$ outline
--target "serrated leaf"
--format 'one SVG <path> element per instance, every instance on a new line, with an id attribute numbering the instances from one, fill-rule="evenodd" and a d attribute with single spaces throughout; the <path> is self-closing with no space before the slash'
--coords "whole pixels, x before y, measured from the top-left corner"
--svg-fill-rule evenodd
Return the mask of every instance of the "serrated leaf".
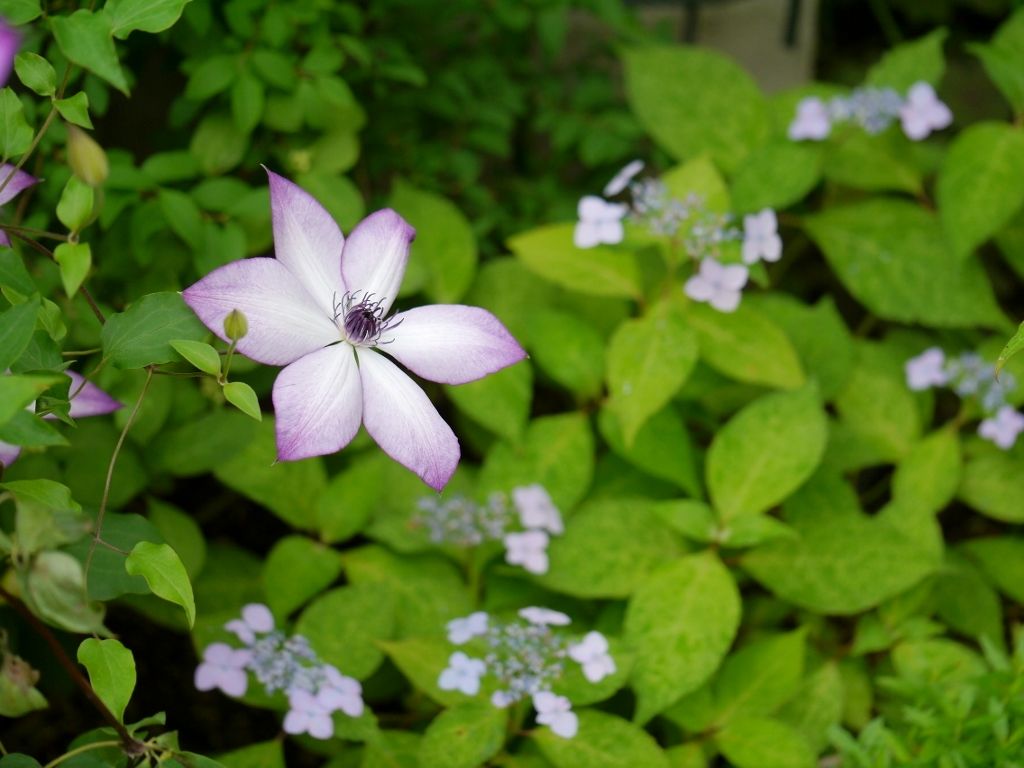
<path id="1" fill-rule="evenodd" d="M 146 581 L 153 593 L 159 597 L 182 607 L 190 627 L 194 624 L 196 608 L 191 584 L 184 566 L 178 556 L 169 545 L 143 541 L 135 545 L 125 560 L 125 570 L 132 575 L 141 575 Z"/>
<path id="2" fill-rule="evenodd" d="M 113 639 L 100 640 L 93 638 L 88 638 L 81 643 L 77 652 L 77 660 L 87 669 L 92 688 L 119 722 L 123 722 L 124 712 L 134 690 L 136 682 L 136 667 L 133 654 L 118 641 Z"/>

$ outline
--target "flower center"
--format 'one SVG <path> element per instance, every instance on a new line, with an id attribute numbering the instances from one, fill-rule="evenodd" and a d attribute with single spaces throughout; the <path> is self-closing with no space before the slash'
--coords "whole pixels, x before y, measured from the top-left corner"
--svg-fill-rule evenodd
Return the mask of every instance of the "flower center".
<path id="1" fill-rule="evenodd" d="M 341 326 L 348 341 L 354 345 L 373 346 L 386 342 L 380 342 L 382 333 L 389 328 L 395 327 L 402 322 L 394 323 L 393 317 L 385 317 L 384 298 L 374 299 L 374 294 L 357 291 L 346 293 L 340 301 L 336 302 L 334 319 L 336 323 L 341 319 Z"/>

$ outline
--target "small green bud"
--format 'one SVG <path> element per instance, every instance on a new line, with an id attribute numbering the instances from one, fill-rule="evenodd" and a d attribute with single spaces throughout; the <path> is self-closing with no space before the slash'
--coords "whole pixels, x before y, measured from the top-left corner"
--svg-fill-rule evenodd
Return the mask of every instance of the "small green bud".
<path id="1" fill-rule="evenodd" d="M 84 131 L 76 126 L 67 124 L 68 139 L 67 146 L 69 164 L 74 174 L 81 180 L 91 187 L 101 186 L 109 174 L 109 164 L 105 153 L 101 146 Z"/>
<path id="2" fill-rule="evenodd" d="M 248 331 L 248 326 L 246 317 L 239 309 L 234 309 L 225 317 L 224 324 L 225 333 L 229 340 L 233 342 L 237 342 L 246 336 Z"/>

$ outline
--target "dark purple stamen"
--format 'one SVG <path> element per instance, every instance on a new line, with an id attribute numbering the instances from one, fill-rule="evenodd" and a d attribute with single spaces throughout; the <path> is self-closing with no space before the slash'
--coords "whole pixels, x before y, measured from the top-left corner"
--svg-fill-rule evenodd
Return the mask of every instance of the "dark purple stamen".
<path id="1" fill-rule="evenodd" d="M 344 331 L 349 341 L 354 344 L 372 346 L 387 342 L 380 342 L 381 335 L 384 331 L 401 323 L 393 323 L 393 318 L 384 318 L 383 299 L 374 300 L 374 294 L 364 293 L 360 299 L 357 292 L 346 293 L 340 302 L 335 303 L 335 323 L 340 316 L 344 316 Z"/>

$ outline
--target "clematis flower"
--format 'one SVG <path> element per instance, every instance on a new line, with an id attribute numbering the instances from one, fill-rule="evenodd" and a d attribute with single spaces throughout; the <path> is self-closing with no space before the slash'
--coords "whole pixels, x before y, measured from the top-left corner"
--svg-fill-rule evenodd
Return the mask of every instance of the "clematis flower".
<path id="1" fill-rule="evenodd" d="M 80 375 L 72 371 L 63 372 L 72 380 L 69 389 L 70 404 L 69 415 L 73 418 L 81 418 L 109 414 L 121 408 L 122 404 Z M 0 440 L 0 465 L 9 466 L 18 458 L 22 450 L 21 446 L 13 445 Z M 56 418 L 52 416 L 43 416 L 47 419 Z"/>
<path id="2" fill-rule="evenodd" d="M 774 210 L 767 208 L 758 213 L 744 216 L 744 231 L 742 249 L 742 258 L 745 264 L 753 264 L 762 259 L 768 262 L 777 262 L 782 255 L 782 241 L 778 233 L 778 227 L 777 218 Z"/>
<path id="3" fill-rule="evenodd" d="M 550 728 L 552 732 L 563 738 L 573 738 L 578 730 L 578 717 L 571 709 L 571 704 L 567 698 L 548 691 L 541 691 L 534 694 L 532 699 L 534 707 L 537 713 L 537 722 Z"/>
<path id="4" fill-rule="evenodd" d="M 527 571 L 537 574 L 544 574 L 548 569 L 549 562 L 547 551 L 549 540 L 548 534 L 543 531 L 531 530 L 521 533 L 509 533 L 504 537 L 503 542 L 506 548 L 505 561 L 512 565 L 520 565 Z"/>
<path id="5" fill-rule="evenodd" d="M 932 86 L 926 82 L 918 82 L 910 88 L 906 100 L 900 110 L 901 125 L 906 136 L 914 141 L 924 139 L 933 131 L 944 129 L 952 123 L 953 117 L 951 110 L 937 96 Z"/>
<path id="6" fill-rule="evenodd" d="M 541 607 L 530 606 L 523 608 L 518 611 L 518 615 L 532 624 L 540 626 L 565 626 L 570 624 L 571 620 L 569 616 L 561 612 Z"/>
<path id="7" fill-rule="evenodd" d="M 246 316 L 249 328 L 237 347 L 241 353 L 260 363 L 284 366 L 273 387 L 278 459 L 294 460 L 337 452 L 351 441 L 361 424 L 387 454 L 419 475 L 430 487 L 441 490 L 454 472 L 460 455 L 458 440 L 418 385 L 389 358 L 427 380 L 460 385 L 489 375 L 524 358 L 525 352 L 496 318 L 484 309 L 459 305 L 424 306 L 389 316 L 404 274 L 414 229 L 392 209 L 377 211 L 360 222 L 346 239 L 330 215 L 312 196 L 285 178 L 268 171 L 276 258 L 247 258 L 220 267 L 183 292 L 184 299 L 209 329 L 224 339 L 223 319 L 236 308 Z"/>
<path id="8" fill-rule="evenodd" d="M 239 697 L 245 694 L 248 682 L 246 667 L 252 659 L 252 653 L 245 649 L 234 649 L 224 643 L 213 643 L 204 650 L 202 663 L 197 667 L 194 677 L 194 684 L 199 691 L 219 689 L 229 696 Z"/>
<path id="9" fill-rule="evenodd" d="M 932 347 L 905 363 L 905 372 L 907 385 L 911 390 L 920 391 L 939 386 L 943 386 L 949 382 L 949 375 L 946 369 L 946 359 L 943 350 L 937 347 Z"/>
<path id="10" fill-rule="evenodd" d="M 464 653 L 460 651 L 452 654 L 449 659 L 449 665 L 441 674 L 438 681 L 438 686 L 443 690 L 457 690 L 469 696 L 476 695 L 480 689 L 480 679 L 486 671 L 486 665 L 484 661 L 469 657 Z"/>
<path id="11" fill-rule="evenodd" d="M 242 619 L 235 619 L 225 624 L 225 628 L 237 636 L 243 643 L 250 645 L 254 642 L 256 634 L 264 634 L 272 631 L 275 625 L 273 616 L 270 610 L 265 604 L 252 603 L 242 607 Z"/>
<path id="12" fill-rule="evenodd" d="M 334 732 L 334 726 L 331 716 L 331 709 L 322 702 L 320 697 L 304 690 L 295 690 L 289 694 L 289 710 L 284 719 L 283 728 L 285 732 L 294 735 L 306 733 L 315 738 L 323 740 L 331 738 Z"/>
<path id="13" fill-rule="evenodd" d="M 528 529 L 538 529 L 545 530 L 552 534 L 559 535 L 564 532 L 564 526 L 560 513 L 544 487 L 538 484 L 514 488 L 512 492 L 513 502 L 519 514 L 522 525 Z"/>
<path id="14" fill-rule="evenodd" d="M 0 164 L 0 184 L 13 172 L 12 178 L 0 192 L 0 206 L 8 203 L 22 191 L 28 187 L 38 183 L 38 179 L 10 164 Z M 4 34 L 0 26 L 0 74 L 3 68 Z M 0 230 L 0 245 L 7 246 L 12 244 L 6 231 Z"/>
<path id="15" fill-rule="evenodd" d="M 17 29 L 9 24 L 4 19 L 0 18 L 0 87 L 4 86 L 8 80 L 13 69 L 14 60 L 21 43 L 21 36 Z"/>
<path id="16" fill-rule="evenodd" d="M 486 634 L 488 627 L 488 613 L 481 611 L 477 611 L 464 618 L 458 618 L 451 621 L 446 625 L 449 642 L 458 645 L 464 644 L 475 637 Z"/>
<path id="17" fill-rule="evenodd" d="M 979 424 L 978 435 L 992 442 L 1003 450 L 1008 450 L 1013 447 L 1019 434 L 1024 431 L 1024 415 L 1017 411 L 1011 405 L 1003 405 L 994 416 L 985 419 Z"/>
<path id="18" fill-rule="evenodd" d="M 684 285 L 686 295 L 697 301 L 710 303 L 717 310 L 728 313 L 735 311 L 740 302 L 742 288 L 746 283 L 749 275 L 747 267 L 740 265 L 724 265 L 709 256 L 701 261 L 698 273 L 690 277 Z"/>
<path id="19" fill-rule="evenodd" d="M 584 249 L 594 247 L 600 244 L 616 244 L 621 242 L 624 236 L 622 220 L 629 208 L 624 204 L 608 202 L 597 196 L 587 195 L 580 200 L 578 206 L 578 221 L 574 230 L 574 244 L 579 248 Z"/>
<path id="20" fill-rule="evenodd" d="M 821 99 L 814 97 L 806 97 L 799 102 L 796 115 L 788 129 L 788 135 L 791 140 L 823 140 L 830 134 L 831 124 L 827 105 Z"/>
<path id="21" fill-rule="evenodd" d="M 632 161 L 622 168 L 608 183 L 603 190 L 603 194 L 607 197 L 612 197 L 620 193 L 627 187 L 634 177 L 642 171 L 644 167 L 644 161 L 637 159 Z"/>
<path id="22" fill-rule="evenodd" d="M 604 635 L 599 632 L 592 631 L 587 633 L 581 642 L 569 646 L 568 655 L 582 666 L 583 674 L 589 682 L 596 683 L 617 670 L 614 660 L 608 652 L 609 645 Z"/>

